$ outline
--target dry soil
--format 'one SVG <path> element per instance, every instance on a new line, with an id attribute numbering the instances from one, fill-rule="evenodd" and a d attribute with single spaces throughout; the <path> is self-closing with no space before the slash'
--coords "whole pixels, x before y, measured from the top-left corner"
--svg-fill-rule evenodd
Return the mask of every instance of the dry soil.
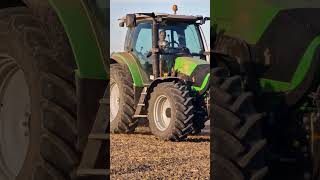
<path id="1" fill-rule="evenodd" d="M 148 128 L 144 127 L 139 127 L 137 133 L 128 135 L 120 134 L 111 134 L 111 179 L 209 179 L 210 171 L 210 139 L 208 131 L 199 136 L 190 136 L 185 142 L 167 142 L 156 139 L 153 135 L 151 135 Z"/>

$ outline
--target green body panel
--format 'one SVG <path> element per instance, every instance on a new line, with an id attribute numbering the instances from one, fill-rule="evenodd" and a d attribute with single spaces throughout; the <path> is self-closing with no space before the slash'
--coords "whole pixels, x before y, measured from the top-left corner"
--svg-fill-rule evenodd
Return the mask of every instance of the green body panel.
<path id="1" fill-rule="evenodd" d="M 255 44 L 261 36 L 264 31 L 272 20 L 273 16 L 274 16 L 278 13 L 279 9 L 274 6 L 273 4 L 267 3 L 263 0 L 245 0 L 241 1 L 237 0 L 222 0 L 224 1 L 215 0 L 212 6 L 211 17 L 213 17 L 214 24 L 218 24 L 218 31 L 225 31 L 226 35 L 239 38 L 245 40 L 249 43 Z"/>
<path id="2" fill-rule="evenodd" d="M 211 83 L 209 82 L 210 78 L 210 73 L 208 73 L 205 77 L 205 78 L 202 83 L 200 87 L 196 86 L 192 86 L 192 89 L 198 92 L 205 90 L 205 88 L 206 88 L 208 83 Z"/>
<path id="3" fill-rule="evenodd" d="M 241 0 L 243 1 L 235 0 L 214 0 L 211 4 L 211 16 L 213 20 L 212 26 L 217 26 L 218 32 L 223 31 L 225 35 L 236 37 L 245 41 L 251 44 L 255 44 L 259 40 L 261 36 L 272 21 L 279 11 L 287 9 L 302 8 L 311 8 L 320 7 L 320 1 L 293 0 Z"/>
<path id="4" fill-rule="evenodd" d="M 149 82 L 148 78 L 146 74 L 143 70 L 138 59 L 132 53 L 126 52 L 116 52 L 118 53 L 113 53 L 110 58 L 121 64 L 126 64 L 132 76 L 133 81 L 135 86 L 140 87 L 144 87 L 146 83 L 147 85 Z"/>
<path id="5" fill-rule="evenodd" d="M 269 91 L 289 91 L 293 90 L 299 86 L 306 76 L 310 67 L 315 54 L 318 47 L 320 47 L 320 36 L 318 36 L 312 41 L 306 50 L 295 72 L 291 81 L 289 82 L 282 82 L 265 79 L 260 79 L 260 83 L 264 90 Z"/>
<path id="6" fill-rule="evenodd" d="M 111 59 L 120 64 L 125 64 L 128 68 L 131 74 L 134 84 L 134 86 L 139 87 L 143 87 L 150 83 L 150 81 L 146 73 L 141 66 L 138 58 L 133 54 L 129 52 L 119 52 L 111 54 Z M 178 57 L 175 64 L 174 69 L 177 72 L 183 74 L 190 77 L 198 65 L 206 65 L 210 66 L 209 63 L 203 60 L 187 57 Z M 209 82 L 210 74 L 210 72 L 208 71 L 200 87 L 194 86 L 192 88 L 197 91 L 200 91 L 204 90 Z"/>
<path id="7" fill-rule="evenodd" d="M 175 65 L 173 69 L 179 73 L 180 73 L 184 74 L 188 76 L 192 76 L 191 75 L 196 67 L 201 64 L 208 64 L 209 67 L 209 63 L 203 60 L 199 59 L 192 58 L 188 57 L 179 57 L 177 58 L 176 59 Z"/>
<path id="8" fill-rule="evenodd" d="M 85 5 L 84 0 L 49 0 L 50 4 L 54 9 L 59 17 L 64 27 L 66 32 L 69 39 L 70 44 L 73 50 L 74 55 L 78 69 L 77 68 L 77 73 L 81 78 L 94 79 L 106 79 L 107 76 L 104 65 L 104 59 L 102 49 L 100 46 L 99 41 L 92 22 L 91 21 L 87 7 Z"/>
<path id="9" fill-rule="evenodd" d="M 240 39 L 245 41 L 249 44 L 253 45 L 257 43 L 265 32 L 274 18 L 280 11 L 298 8 L 320 8 L 320 1 L 290 0 L 245 0 L 241 1 L 237 0 L 226 0 L 222 1 L 216 0 L 211 5 L 211 16 L 214 22 L 212 25 L 217 31 L 217 33 L 223 33 L 223 35 Z M 301 57 L 300 62 L 291 79 L 290 82 L 283 82 L 270 79 L 260 79 L 260 84 L 262 87 L 263 91 L 272 92 L 289 92 L 295 89 L 299 86 L 306 76 L 316 52 L 316 48 L 320 46 L 320 37 L 316 37 L 308 46 L 304 51 L 304 55 Z"/>
<path id="10" fill-rule="evenodd" d="M 210 64 L 206 61 L 199 59 L 188 57 L 179 57 L 177 58 L 176 59 L 174 69 L 178 74 L 182 74 L 190 77 L 193 73 L 197 73 L 198 72 L 194 72 L 199 65 L 205 65 L 210 66 Z M 207 86 L 208 82 L 209 84 L 210 74 L 209 69 L 208 67 L 208 72 L 206 72 L 206 75 L 201 84 L 201 86 L 192 86 L 192 89 L 199 92 L 199 91 L 203 91 Z M 201 68 L 200 70 L 202 70 Z"/>

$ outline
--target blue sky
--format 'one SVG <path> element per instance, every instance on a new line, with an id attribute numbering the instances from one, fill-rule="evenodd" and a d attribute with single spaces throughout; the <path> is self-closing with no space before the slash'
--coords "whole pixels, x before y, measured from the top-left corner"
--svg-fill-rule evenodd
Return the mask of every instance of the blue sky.
<path id="1" fill-rule="evenodd" d="M 177 14 L 186 15 L 201 15 L 209 17 L 210 15 L 210 0 L 111 0 L 110 4 L 111 10 L 110 14 L 111 20 L 110 29 L 111 37 L 110 52 L 123 51 L 124 42 L 126 33 L 126 28 L 120 28 L 119 25 L 118 19 L 126 14 L 130 13 L 139 12 L 149 12 L 164 13 L 168 13 L 173 14 L 172 7 L 173 4 L 177 4 L 179 9 Z M 210 25 L 211 24 L 207 23 L 202 27 L 204 32 L 209 46 L 210 46 Z"/>

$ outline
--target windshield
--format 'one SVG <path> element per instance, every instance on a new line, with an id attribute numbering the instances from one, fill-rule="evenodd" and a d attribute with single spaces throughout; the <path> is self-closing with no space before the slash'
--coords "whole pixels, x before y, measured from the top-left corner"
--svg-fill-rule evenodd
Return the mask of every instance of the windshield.
<path id="1" fill-rule="evenodd" d="M 199 30 L 197 26 L 193 24 L 177 23 L 179 24 L 167 25 L 161 25 L 159 31 L 159 42 L 164 41 L 169 49 L 176 49 L 176 51 L 183 51 L 188 50 L 186 51 L 192 54 L 199 54 L 203 53 L 203 47 Z M 164 39 L 160 39 L 163 35 Z"/>
<path id="2" fill-rule="evenodd" d="M 170 53 L 174 54 L 185 53 L 189 54 L 193 56 L 200 56 L 204 53 L 204 49 L 198 25 L 193 24 L 179 23 L 170 24 L 164 23 L 159 25 L 159 40 L 158 44 L 160 49 L 163 49 L 162 53 Z M 152 26 L 150 22 L 142 23 L 137 25 L 134 37 L 133 47 L 133 51 L 140 55 L 145 56 L 149 53 L 152 48 Z"/>

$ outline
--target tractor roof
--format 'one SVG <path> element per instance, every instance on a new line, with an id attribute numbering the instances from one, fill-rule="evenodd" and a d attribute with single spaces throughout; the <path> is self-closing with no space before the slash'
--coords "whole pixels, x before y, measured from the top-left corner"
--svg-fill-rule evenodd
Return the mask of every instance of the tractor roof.
<path id="1" fill-rule="evenodd" d="M 203 16 L 195 16 L 177 15 L 161 13 L 155 13 L 154 15 L 158 18 L 160 18 L 164 20 L 176 21 L 181 22 L 185 22 L 194 23 L 198 21 L 203 19 Z M 146 20 L 150 20 L 153 19 L 149 16 L 144 14 L 146 14 L 147 13 L 134 13 L 136 16 L 136 20 L 139 21 Z M 126 20 L 126 16 L 118 20 L 123 21 L 125 21 Z"/>

